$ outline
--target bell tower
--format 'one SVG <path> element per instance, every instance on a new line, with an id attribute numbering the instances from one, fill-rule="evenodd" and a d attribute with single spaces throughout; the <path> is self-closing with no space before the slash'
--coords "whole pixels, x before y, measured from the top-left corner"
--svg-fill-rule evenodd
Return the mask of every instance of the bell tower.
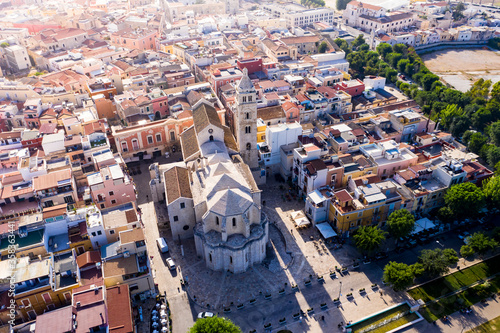
<path id="1" fill-rule="evenodd" d="M 235 135 L 239 150 L 243 160 L 251 169 L 258 167 L 257 134 L 257 96 L 255 88 L 248 75 L 248 71 L 245 67 L 243 70 L 243 76 L 236 87 L 236 103 L 234 111 L 235 121 Z"/>

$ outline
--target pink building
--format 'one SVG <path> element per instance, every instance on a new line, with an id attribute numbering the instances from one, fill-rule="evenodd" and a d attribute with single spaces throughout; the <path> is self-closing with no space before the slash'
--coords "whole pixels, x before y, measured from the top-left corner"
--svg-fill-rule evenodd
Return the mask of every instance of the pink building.
<path id="1" fill-rule="evenodd" d="M 145 30 L 139 30 L 125 29 L 113 33 L 111 37 L 111 41 L 113 46 L 124 47 L 133 50 L 133 49 L 144 50 L 156 50 L 157 31 L 144 29 Z"/>
<path id="2" fill-rule="evenodd" d="M 135 186 L 129 176 L 125 174 L 119 165 L 104 166 L 99 172 L 93 173 L 87 176 L 88 183 L 90 188 L 92 199 L 99 209 L 103 209 L 113 207 L 127 203 L 136 201 L 136 193 Z"/>

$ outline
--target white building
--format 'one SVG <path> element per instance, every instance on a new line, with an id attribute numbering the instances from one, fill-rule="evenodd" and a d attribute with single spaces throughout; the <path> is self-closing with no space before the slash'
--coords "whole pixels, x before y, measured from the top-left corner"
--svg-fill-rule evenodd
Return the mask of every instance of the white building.
<path id="1" fill-rule="evenodd" d="M 259 152 L 260 158 L 264 163 L 266 167 L 267 173 L 275 173 L 279 172 L 280 162 L 280 150 L 281 146 L 292 144 L 298 141 L 298 136 L 302 134 L 302 127 L 299 123 L 296 122 L 292 123 L 283 123 L 276 125 L 266 127 L 266 143 L 261 145 Z"/>
<path id="2" fill-rule="evenodd" d="M 283 4 L 269 3 L 262 6 L 263 10 L 271 14 L 276 18 L 285 18 L 287 27 L 301 27 L 311 25 L 318 22 L 324 22 L 330 24 L 334 24 L 334 10 L 330 8 L 319 8 L 309 9 L 296 3 L 291 2 Z"/>
<path id="3" fill-rule="evenodd" d="M 28 53 L 25 47 L 18 45 L 12 45 L 4 49 L 7 62 L 9 67 L 13 73 L 30 68 L 31 64 Z"/>
<path id="4" fill-rule="evenodd" d="M 254 264 L 262 262 L 266 255 L 266 246 L 268 239 L 268 220 L 261 212 L 260 191 L 249 167 L 238 153 L 238 146 L 228 127 L 222 125 L 216 109 L 203 99 L 193 106 L 193 119 L 194 125 L 185 130 L 181 135 L 181 147 L 184 158 L 184 162 L 167 165 L 164 174 L 165 197 L 174 239 L 194 237 L 197 255 L 203 257 L 209 269 L 239 273 L 244 272 Z M 247 98 L 251 95 L 249 83 L 242 79 L 239 99 Z M 158 189 L 156 183 L 158 179 L 156 169 L 152 174 L 154 182 L 150 183 L 155 196 Z M 242 107 L 239 111 L 252 112 L 250 107 Z"/>
<path id="5" fill-rule="evenodd" d="M 388 33 L 398 31 L 402 31 L 410 26 L 414 25 L 415 21 L 414 16 L 412 12 L 392 12 L 386 15 L 386 10 L 382 7 L 356 1 L 351 1 L 347 6 L 343 13 L 343 22 L 347 25 L 360 29 L 366 32 L 381 31 Z"/>

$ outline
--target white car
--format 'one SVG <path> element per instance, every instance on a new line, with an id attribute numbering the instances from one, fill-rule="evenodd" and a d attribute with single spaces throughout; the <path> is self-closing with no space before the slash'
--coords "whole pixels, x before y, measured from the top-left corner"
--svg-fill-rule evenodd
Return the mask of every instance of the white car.
<path id="1" fill-rule="evenodd" d="M 167 265 L 170 270 L 175 270 L 176 268 L 175 264 L 172 258 L 170 257 L 166 259 L 166 261 Z"/>
<path id="2" fill-rule="evenodd" d="M 214 314 L 210 312 L 200 312 L 198 315 L 198 319 L 206 318 L 210 318 L 214 316 Z"/>

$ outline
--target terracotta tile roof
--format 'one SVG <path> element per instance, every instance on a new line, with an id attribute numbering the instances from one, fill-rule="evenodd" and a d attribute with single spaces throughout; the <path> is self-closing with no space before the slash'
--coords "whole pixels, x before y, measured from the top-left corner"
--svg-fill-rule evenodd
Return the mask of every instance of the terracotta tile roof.
<path id="1" fill-rule="evenodd" d="M 137 214 L 135 209 L 132 209 L 125 211 L 125 218 L 126 216 L 127 223 L 131 223 L 139 221 L 138 220 Z"/>
<path id="2" fill-rule="evenodd" d="M 229 127 L 225 126 L 223 126 L 224 134 L 224 142 L 227 148 L 237 151 L 239 150 L 234 137 Z"/>
<path id="3" fill-rule="evenodd" d="M 36 319 L 35 333 L 45 333 L 68 332 L 73 332 L 73 316 L 76 312 L 76 309 L 71 306 L 67 306 L 62 308 L 61 308 L 38 315 Z"/>
<path id="4" fill-rule="evenodd" d="M 320 38 L 318 36 L 314 35 L 315 36 L 304 36 L 296 37 L 298 36 L 280 38 L 280 41 L 288 45 L 300 44 L 305 43 L 314 43 L 319 42 Z"/>
<path id="5" fill-rule="evenodd" d="M 199 133 L 205 128 L 210 125 L 213 125 L 222 129 L 222 125 L 220 119 L 216 110 L 214 107 L 202 102 L 193 111 L 193 119 L 195 128 L 197 133 Z"/>
<path id="6" fill-rule="evenodd" d="M 52 134 L 56 133 L 57 124 L 55 123 L 45 123 L 43 124 L 42 124 L 39 130 L 39 133 L 42 134 Z"/>
<path id="7" fill-rule="evenodd" d="M 64 204 L 57 205 L 50 207 L 44 207 L 43 210 L 43 218 L 45 219 L 66 214 L 67 210 L 67 205 L 66 203 L 62 203 Z"/>
<path id="8" fill-rule="evenodd" d="M 369 174 L 371 175 L 366 175 L 352 180 L 355 182 L 356 186 L 360 186 L 365 185 L 363 181 L 363 180 L 367 180 L 367 184 L 377 183 L 382 181 L 380 177 L 378 175 L 374 174 Z"/>
<path id="9" fill-rule="evenodd" d="M 364 3 L 357 1 L 354 0 L 348 3 L 348 5 L 350 5 L 358 7 L 365 8 L 377 11 L 381 9 L 382 9 L 382 7 L 366 3 Z"/>
<path id="10" fill-rule="evenodd" d="M 119 232 L 120 240 L 121 244 L 125 244 L 143 240 L 145 240 L 145 236 L 142 228 L 138 228 L 130 230 Z"/>
<path id="11" fill-rule="evenodd" d="M 99 251 L 88 251 L 81 254 L 76 258 L 77 264 L 79 268 L 82 268 L 88 265 L 92 265 L 96 263 L 101 262 L 101 256 Z"/>
<path id="12" fill-rule="evenodd" d="M 185 160 L 198 152 L 199 152 L 199 147 L 195 130 L 194 126 L 193 126 L 184 131 L 180 136 L 181 138 L 181 146 L 184 160 Z"/>
<path id="13" fill-rule="evenodd" d="M 15 183 L 23 181 L 23 179 L 22 174 L 18 171 L 13 172 L 7 173 L 0 175 L 0 183 L 4 185 L 5 186 L 6 185 Z"/>
<path id="14" fill-rule="evenodd" d="M 138 271 L 137 263 L 135 253 L 126 258 L 122 257 L 116 259 L 108 260 L 104 261 L 102 265 L 103 269 L 103 273 L 104 277 L 111 277 L 137 273 Z"/>
<path id="15" fill-rule="evenodd" d="M 129 287 L 126 283 L 121 285 L 114 286 L 106 289 L 106 295 L 108 315 L 109 332 L 114 333 L 130 333 L 134 332 L 132 317 L 131 304 Z"/>
<path id="16" fill-rule="evenodd" d="M 68 180 L 72 178 L 71 169 L 65 169 L 63 170 L 55 171 L 50 173 L 33 178 L 33 186 L 35 191 L 39 191 L 45 189 L 54 188 L 59 186 L 58 182 L 64 180 Z"/>
<path id="17" fill-rule="evenodd" d="M 293 108 L 297 109 L 297 105 L 296 105 L 293 103 L 288 101 L 286 102 L 281 105 L 283 110 L 286 112 L 290 111 L 289 110 Z"/>
<path id="18" fill-rule="evenodd" d="M 337 199 L 341 202 L 345 202 L 353 200 L 353 198 L 346 190 L 342 190 L 340 191 L 334 193 L 334 194 Z"/>
<path id="19" fill-rule="evenodd" d="M 164 172 L 167 203 L 169 204 L 181 197 L 188 198 L 192 198 L 188 170 L 184 168 L 178 167 L 174 167 Z"/>
<path id="20" fill-rule="evenodd" d="M 279 105 L 277 106 L 273 106 L 261 108 L 257 110 L 257 117 L 260 118 L 265 121 L 270 120 L 276 119 L 285 118 L 286 116 L 281 106 Z"/>

